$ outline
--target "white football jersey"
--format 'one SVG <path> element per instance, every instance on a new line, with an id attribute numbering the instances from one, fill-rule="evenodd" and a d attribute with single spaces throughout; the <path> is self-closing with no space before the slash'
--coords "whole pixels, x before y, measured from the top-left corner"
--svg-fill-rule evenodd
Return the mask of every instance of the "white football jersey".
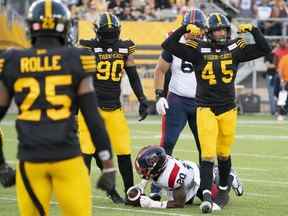
<path id="1" fill-rule="evenodd" d="M 158 177 L 157 181 L 153 181 L 156 185 L 163 189 L 167 191 L 168 200 L 173 200 L 173 190 L 178 188 L 184 185 L 184 189 L 186 194 L 186 202 L 188 201 L 196 195 L 200 185 L 200 173 L 199 168 L 196 163 L 189 161 L 182 161 L 176 160 L 176 159 L 169 156 L 167 156 L 168 158 L 167 162 L 166 167 L 159 177 Z"/>
<path id="2" fill-rule="evenodd" d="M 175 93 L 176 94 L 180 96 L 191 98 L 195 98 L 196 92 L 196 86 L 197 84 L 193 65 L 189 62 L 183 60 L 173 55 L 172 54 L 173 61 L 172 59 L 171 66 L 171 79 L 169 85 L 169 92 Z M 183 36 L 180 40 L 181 43 L 185 43 L 185 39 Z"/>

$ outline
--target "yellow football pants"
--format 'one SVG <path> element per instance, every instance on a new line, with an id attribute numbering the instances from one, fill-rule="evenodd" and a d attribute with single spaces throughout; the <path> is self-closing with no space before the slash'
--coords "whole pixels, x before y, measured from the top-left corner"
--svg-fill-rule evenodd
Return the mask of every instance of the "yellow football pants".
<path id="1" fill-rule="evenodd" d="M 113 151 L 118 155 L 126 155 L 131 154 L 131 146 L 130 133 L 127 121 L 123 112 L 122 109 L 118 109 L 111 111 L 107 111 L 98 109 L 103 119 L 110 139 L 112 146 Z M 91 137 L 84 119 L 82 114 L 80 112 L 78 115 L 79 135 L 81 151 L 86 154 L 95 154 L 95 149 L 91 139 Z"/>
<path id="2" fill-rule="evenodd" d="M 48 216 L 52 192 L 55 194 L 58 203 L 64 216 L 91 216 L 92 214 L 91 185 L 87 167 L 85 165 L 82 157 L 79 156 L 74 158 L 56 162 L 44 163 L 38 163 L 24 162 L 24 168 L 26 176 L 32 189 L 32 190 L 40 202 L 45 211 L 45 215 Z M 16 173 L 16 187 L 18 204 L 21 216 L 39 216 L 39 212 L 31 199 L 31 197 L 28 193 L 23 181 L 23 173 L 20 172 L 20 165 L 18 163 Z"/>
<path id="3" fill-rule="evenodd" d="M 198 133 L 201 149 L 201 158 L 216 158 L 216 156 L 227 157 L 231 154 L 231 147 L 235 140 L 235 135 L 237 119 L 237 112 L 236 108 L 228 111 L 217 116 L 212 112 L 210 108 L 202 107 L 197 107 L 197 125 Z"/>

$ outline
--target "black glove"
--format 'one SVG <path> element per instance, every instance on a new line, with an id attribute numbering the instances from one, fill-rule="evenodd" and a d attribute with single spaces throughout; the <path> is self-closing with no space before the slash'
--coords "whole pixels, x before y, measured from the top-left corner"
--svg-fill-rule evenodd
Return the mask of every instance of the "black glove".
<path id="1" fill-rule="evenodd" d="M 16 179 L 16 174 L 15 170 L 8 165 L 9 164 L 3 163 L 5 164 L 0 165 L 0 182 L 2 185 L 2 186 L 6 188 L 6 187 L 10 187 L 14 185 L 15 185 Z"/>
<path id="2" fill-rule="evenodd" d="M 98 180 L 97 183 L 97 188 L 98 188 L 107 192 L 108 192 L 114 189 L 115 187 L 116 172 L 115 169 L 113 169 L 110 171 L 105 171 L 105 169 L 104 169 L 102 174 Z"/>
<path id="3" fill-rule="evenodd" d="M 139 111 L 139 115 L 140 117 L 138 121 L 142 121 L 143 120 L 147 117 L 148 113 L 148 107 L 149 109 L 148 101 L 146 99 L 142 99 L 141 101 L 140 99 Z"/>

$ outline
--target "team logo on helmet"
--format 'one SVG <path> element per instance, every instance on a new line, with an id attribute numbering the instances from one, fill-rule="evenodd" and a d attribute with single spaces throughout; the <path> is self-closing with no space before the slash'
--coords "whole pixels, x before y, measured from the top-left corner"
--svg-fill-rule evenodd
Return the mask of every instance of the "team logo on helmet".
<path id="1" fill-rule="evenodd" d="M 36 0 L 30 7 L 28 12 L 27 21 L 29 28 L 32 40 L 37 37 L 42 36 L 49 36 L 58 37 L 66 41 L 68 30 L 69 32 L 71 18 L 70 13 L 68 9 L 61 1 L 57 0 Z"/>

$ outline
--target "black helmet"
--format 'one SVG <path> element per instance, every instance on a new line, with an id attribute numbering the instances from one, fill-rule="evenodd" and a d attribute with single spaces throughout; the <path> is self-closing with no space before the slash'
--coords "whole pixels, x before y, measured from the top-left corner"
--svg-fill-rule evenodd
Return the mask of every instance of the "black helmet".
<path id="1" fill-rule="evenodd" d="M 231 37 L 231 26 L 230 22 L 227 17 L 219 13 L 212 13 L 208 18 L 208 29 L 207 38 L 213 42 L 220 45 L 224 45 Z M 212 33 L 217 30 L 219 30 L 220 29 L 225 29 L 227 32 L 227 37 L 222 39 L 218 39 L 214 38 Z"/>
<path id="2" fill-rule="evenodd" d="M 70 23 L 71 19 L 70 13 L 66 6 L 59 0 L 36 0 L 30 7 L 28 12 L 27 21 L 28 26 L 30 31 L 30 35 L 33 43 L 33 41 L 36 37 L 43 36 L 59 37 L 64 42 L 66 42 L 66 37 L 70 27 Z"/>
<path id="3" fill-rule="evenodd" d="M 195 25 L 203 29 L 207 27 L 206 22 L 206 17 L 203 12 L 199 9 L 195 8 L 191 8 L 193 9 L 188 10 L 185 14 L 182 21 L 182 25 L 194 24 Z"/>
<path id="4" fill-rule="evenodd" d="M 153 178 L 158 177 L 162 172 L 165 168 L 167 163 L 167 156 L 164 149 L 160 146 L 154 145 L 150 145 L 145 147 L 140 150 L 136 157 L 135 164 L 136 171 L 143 177 L 149 179 L 150 177 Z"/>
<path id="5" fill-rule="evenodd" d="M 95 25 L 95 29 L 97 37 L 100 41 L 106 44 L 112 44 L 118 40 L 119 40 L 120 32 L 120 22 L 118 18 L 110 13 L 105 13 L 101 15 L 100 16 L 98 21 Z"/>

